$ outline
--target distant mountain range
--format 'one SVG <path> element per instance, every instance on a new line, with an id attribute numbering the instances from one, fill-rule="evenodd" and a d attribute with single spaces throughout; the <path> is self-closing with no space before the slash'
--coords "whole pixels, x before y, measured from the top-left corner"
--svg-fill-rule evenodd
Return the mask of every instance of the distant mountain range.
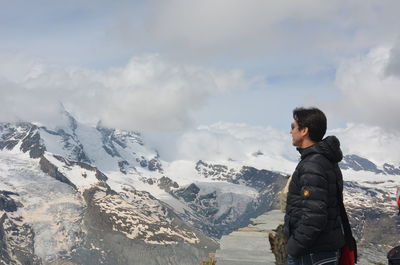
<path id="1" fill-rule="evenodd" d="M 354 155 L 345 155 L 339 165 L 341 169 L 345 169 L 343 170 L 350 169 L 356 171 L 367 171 L 378 174 L 393 175 L 400 175 L 400 167 L 387 163 L 382 164 L 382 169 L 378 169 L 378 166 L 372 162 L 367 159 L 353 154 Z"/>
<path id="2" fill-rule="evenodd" d="M 25 123 L 0 123 L 0 262 L 6 264 L 97 264 L 198 265 L 210 253 L 216 251 L 220 237 L 248 224 L 250 219 L 266 211 L 279 207 L 279 193 L 286 183 L 289 172 L 266 163 L 264 168 L 257 168 L 247 165 L 246 161 L 215 161 L 207 160 L 166 162 L 155 149 L 145 143 L 141 133 L 106 128 L 100 124 L 91 126 L 80 123 L 67 112 L 63 111 L 59 126 L 48 126 L 26 122 Z M 368 159 L 348 153 L 340 164 L 345 177 L 345 198 L 356 233 L 361 243 L 363 253 L 373 253 L 372 257 L 381 257 L 387 248 L 398 243 L 399 228 L 395 217 L 394 190 L 400 183 L 400 166 L 387 163 L 378 166 Z M 268 157 L 268 153 L 255 150 L 253 155 L 261 158 Z M 286 161 L 290 168 L 294 161 Z M 383 245 L 382 249 L 376 248 L 377 244 Z"/>

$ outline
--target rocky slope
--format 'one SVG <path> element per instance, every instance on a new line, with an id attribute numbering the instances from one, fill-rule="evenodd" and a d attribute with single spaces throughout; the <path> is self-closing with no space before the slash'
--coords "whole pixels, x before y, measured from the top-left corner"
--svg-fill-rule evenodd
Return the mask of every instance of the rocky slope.
<path id="1" fill-rule="evenodd" d="M 70 161 L 45 153 L 41 158 L 33 160 L 24 154 L 1 151 L 0 155 L 1 167 L 0 187 L 1 193 L 0 202 L 2 212 L 0 226 L 2 262 L 6 264 L 59 264 L 63 262 L 74 264 L 136 264 L 142 262 L 146 264 L 199 264 L 201 260 L 217 247 L 216 241 L 206 236 L 201 232 L 187 224 L 175 213 L 171 207 L 156 199 L 147 192 L 126 188 L 121 192 L 113 191 L 106 182 L 107 177 L 97 169 L 89 165 Z"/>

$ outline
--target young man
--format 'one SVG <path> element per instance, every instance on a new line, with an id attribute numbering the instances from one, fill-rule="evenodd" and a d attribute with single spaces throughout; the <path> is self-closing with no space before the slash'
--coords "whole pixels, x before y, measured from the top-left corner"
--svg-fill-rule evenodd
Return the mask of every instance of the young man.
<path id="1" fill-rule="evenodd" d="M 292 143 L 301 154 L 301 159 L 294 172 L 289 187 L 287 202 L 284 228 L 287 241 L 288 265 L 333 265 L 337 264 L 340 249 L 344 244 L 338 197 L 342 196 L 343 184 L 342 175 L 337 163 L 343 159 L 339 141 L 335 136 L 329 136 L 323 139 L 327 126 L 327 121 L 323 112 L 316 108 L 296 108 L 293 112 L 293 121 L 291 129 Z"/>

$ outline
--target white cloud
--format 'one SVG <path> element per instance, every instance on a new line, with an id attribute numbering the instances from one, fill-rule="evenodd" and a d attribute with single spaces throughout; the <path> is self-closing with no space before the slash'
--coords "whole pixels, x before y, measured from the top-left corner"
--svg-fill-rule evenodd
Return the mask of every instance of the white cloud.
<path id="1" fill-rule="evenodd" d="M 381 47 L 373 50 L 365 56 L 360 57 L 347 60 L 340 64 L 337 71 L 336 80 L 336 88 L 341 92 L 342 97 L 338 105 L 336 105 L 334 114 L 346 118 L 347 121 L 352 121 L 381 126 L 385 129 L 390 130 L 400 131 L 400 124 L 397 117 L 400 112 L 400 80 L 398 76 L 392 75 L 388 75 L 386 70 L 390 57 L 390 49 Z"/>
<path id="2" fill-rule="evenodd" d="M 99 68 L 106 68 L 110 65 L 119 65 L 132 55 L 155 51 L 166 57 L 138 56 L 125 67 L 100 72 L 81 68 L 59 67 L 34 59 L 1 57 L 0 68 L 1 120 L 18 118 L 30 120 L 41 119 L 55 120 L 59 100 L 80 119 L 101 119 L 112 126 L 139 129 L 161 129 L 182 128 L 191 123 L 190 112 L 203 107 L 211 96 L 234 87 L 238 89 L 252 86 L 256 80 L 246 78 L 242 71 L 220 71 L 189 65 L 190 62 L 218 65 L 224 67 L 234 64 L 248 71 L 265 72 L 276 85 L 264 93 L 266 106 L 285 101 L 287 105 L 304 104 L 303 98 L 312 93 L 310 102 L 318 106 L 325 97 L 330 103 L 337 94 L 327 92 L 330 85 L 321 80 L 330 78 L 338 58 L 350 58 L 374 47 L 395 41 L 398 37 L 400 0 L 388 0 L 322 1 L 318 0 L 272 1 L 211 0 L 197 1 L 172 0 L 141 3 L 137 1 L 111 3 L 103 0 L 94 4 L 71 1 L 61 6 L 49 1 L 42 1 L 43 5 L 31 4 L 8 3 L 1 13 L 0 32 L 5 39 L 0 44 L 0 52 L 16 49 L 31 54 L 37 54 L 58 64 L 95 65 Z M 398 112 L 396 87 L 399 70 L 399 45 L 376 63 L 382 77 L 372 68 L 373 59 L 357 58 L 339 66 L 337 84 L 345 99 L 332 113 L 345 121 L 351 120 L 393 127 L 391 113 Z M 237 107 L 243 115 L 240 121 L 247 121 L 247 117 L 259 115 L 254 97 L 249 93 L 233 103 L 226 101 L 225 105 Z M 346 73 L 347 69 L 354 70 L 353 77 Z M 360 85 L 352 88 L 352 82 Z M 271 113 L 270 109 L 258 109 Z M 386 89 L 375 89 L 380 85 Z M 368 81 L 361 81 L 364 75 Z M 389 118 L 382 116 L 385 111 Z"/>
<path id="3" fill-rule="evenodd" d="M 312 0 L 285 1 L 279 0 L 254 0 L 250 2 L 241 0 L 220 0 L 186 1 L 182 0 L 160 1 L 97 1 L 93 3 L 72 0 L 62 5 L 46 0 L 40 4 L 9 1 L 0 12 L 0 34 L 5 38 L 0 44 L 0 50 L 16 50 L 44 57 L 54 62 L 78 65 L 95 65 L 100 68 L 110 64 L 117 65 L 132 55 L 157 52 L 182 61 L 223 63 L 255 65 L 262 67 L 280 64 L 289 65 L 285 70 L 295 74 L 303 69 L 307 72 L 329 68 L 337 57 L 345 56 L 385 43 L 394 41 L 398 37 L 400 1 L 394 0 L 357 0 L 353 1 L 339 0 L 326 1 Z M 259 60 L 265 60 L 267 64 L 261 64 Z"/>
<path id="4" fill-rule="evenodd" d="M 291 142 L 289 132 L 282 132 L 276 129 L 269 127 L 250 126 L 245 124 L 229 123 L 219 123 L 208 126 L 202 126 L 197 129 L 184 133 L 178 140 L 177 148 L 178 158 L 194 160 L 219 160 L 226 161 L 230 159 L 240 161 L 245 161 L 254 157 L 253 154 L 259 151 L 266 154 L 270 157 L 277 157 L 281 156 L 291 160 L 297 160 L 295 148 L 291 146 Z"/>
<path id="5" fill-rule="evenodd" d="M 337 135 L 341 142 L 341 147 L 344 154 L 355 154 L 367 158 L 380 165 L 384 163 L 392 163 L 397 166 L 400 166 L 400 133 L 396 132 L 389 132 L 377 126 L 370 126 L 363 124 L 348 123 L 346 128 L 331 130 L 328 133 Z"/>
<path id="6" fill-rule="evenodd" d="M 133 46 L 154 47 L 175 57 L 188 58 L 198 58 L 230 55 L 235 56 L 239 55 L 244 56 L 276 55 L 277 51 L 283 56 L 298 57 L 304 56 L 311 60 L 324 56 L 341 55 L 347 55 L 359 50 L 369 48 L 385 41 L 392 41 L 396 38 L 398 33 L 396 29 L 400 26 L 397 11 L 400 7 L 400 3 L 395 0 L 386 0 L 377 2 L 373 0 L 355 1 L 338 0 L 334 1 L 307 0 L 289 1 L 272 0 L 274 1 L 255 0 L 250 2 L 241 0 L 195 1 L 173 0 L 166 2 L 160 2 L 150 4 L 139 27 L 135 18 L 130 19 L 123 15 L 123 20 L 116 24 L 115 30 L 120 32 L 123 40 Z"/>
<path id="7" fill-rule="evenodd" d="M 202 107 L 212 95 L 250 87 L 260 82 L 259 78 L 249 79 L 245 78 L 244 74 L 241 70 L 221 71 L 197 67 L 192 65 L 172 63 L 157 55 L 150 55 L 134 58 L 124 67 L 112 69 L 103 72 L 80 68 L 55 66 L 30 58 L 19 55 L 2 55 L 0 66 L 0 106 L 1 110 L 0 119 L 4 121 L 16 119 L 49 123 L 57 122 L 60 102 L 80 120 L 94 122 L 100 119 L 105 125 L 122 129 L 141 130 L 180 130 L 191 124 L 190 115 L 191 111 Z"/>
<path id="8" fill-rule="evenodd" d="M 390 55 L 388 63 L 386 69 L 386 74 L 390 76 L 391 75 L 396 76 L 400 78 L 400 40 L 398 40 L 395 44 L 390 51 Z"/>
<path id="9" fill-rule="evenodd" d="M 218 123 L 208 126 L 202 126 L 173 137 L 173 144 L 167 140 L 152 142 L 160 152 L 161 157 L 169 161 L 185 160 L 190 161 L 203 160 L 232 165 L 244 165 L 267 169 L 272 169 L 288 173 L 292 173 L 299 159 L 300 155 L 292 145 L 289 131 L 283 131 L 269 127 L 251 126 L 246 124 L 230 123 Z M 368 159 L 380 166 L 384 163 L 390 163 L 396 166 L 400 166 L 400 134 L 388 132 L 379 127 L 353 123 L 347 124 L 345 128 L 334 129 L 328 130 L 326 136 L 335 135 L 340 139 L 343 155 L 355 154 Z M 259 150 L 263 154 L 255 155 Z"/>

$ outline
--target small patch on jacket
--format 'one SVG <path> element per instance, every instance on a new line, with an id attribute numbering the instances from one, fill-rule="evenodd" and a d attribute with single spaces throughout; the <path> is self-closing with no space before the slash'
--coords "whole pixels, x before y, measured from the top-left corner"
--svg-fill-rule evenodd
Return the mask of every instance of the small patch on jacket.
<path id="1" fill-rule="evenodd" d="M 308 190 L 303 190 L 303 196 L 307 197 L 310 196 L 310 191 Z"/>

